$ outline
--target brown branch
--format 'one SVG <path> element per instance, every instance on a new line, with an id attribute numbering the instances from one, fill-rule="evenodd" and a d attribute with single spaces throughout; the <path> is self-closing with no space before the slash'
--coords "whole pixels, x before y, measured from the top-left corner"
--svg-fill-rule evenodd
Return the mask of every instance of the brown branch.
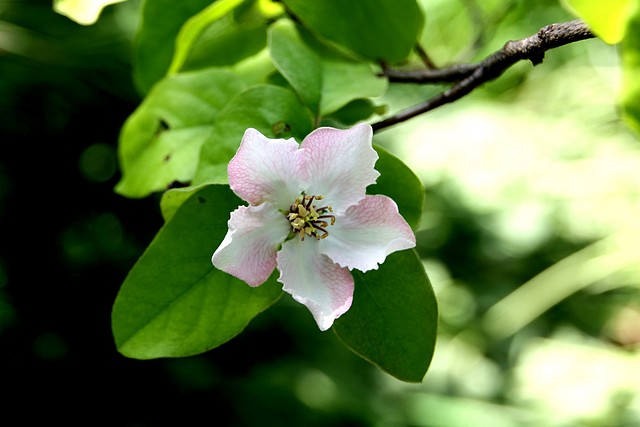
<path id="1" fill-rule="evenodd" d="M 396 83 L 417 83 L 421 84 L 438 83 L 449 83 L 458 81 L 470 75 L 478 68 L 479 64 L 458 64 L 444 68 L 431 68 L 408 71 L 405 70 L 383 69 L 381 75 L 387 77 L 389 82 Z"/>
<path id="2" fill-rule="evenodd" d="M 384 75 L 388 77 L 390 82 L 432 83 L 437 82 L 456 82 L 452 87 L 430 99 L 400 112 L 388 118 L 373 124 L 374 131 L 379 131 L 459 99 L 468 94 L 481 85 L 498 77 L 514 64 L 521 60 L 530 60 L 534 66 L 543 62 L 545 51 L 578 41 L 593 38 L 593 33 L 581 19 L 568 22 L 548 25 L 538 31 L 535 35 L 516 41 L 509 41 L 501 49 L 477 64 L 462 64 L 446 68 L 404 72 L 387 69 L 383 70 Z"/>

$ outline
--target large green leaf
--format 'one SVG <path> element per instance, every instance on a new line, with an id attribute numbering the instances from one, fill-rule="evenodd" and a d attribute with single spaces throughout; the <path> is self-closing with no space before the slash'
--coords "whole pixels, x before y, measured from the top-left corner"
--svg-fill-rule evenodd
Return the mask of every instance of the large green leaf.
<path id="1" fill-rule="evenodd" d="M 363 273 L 354 270 L 355 290 L 352 307 L 334 323 L 333 329 L 341 340 L 357 354 L 397 378 L 408 382 L 420 382 L 427 371 L 433 355 L 436 340 L 437 324 L 437 306 L 434 294 L 421 262 L 414 250 L 407 250 L 392 254 L 378 269 Z"/>
<path id="2" fill-rule="evenodd" d="M 178 210 L 182 204 L 188 200 L 193 194 L 209 184 L 200 184 L 202 185 L 174 188 L 173 188 L 163 193 L 160 202 L 160 208 L 162 216 L 165 222 L 169 221 Z"/>
<path id="3" fill-rule="evenodd" d="M 280 72 L 300 97 L 316 115 L 319 111 L 322 85 L 322 66 L 319 56 L 303 42 L 293 22 L 288 20 L 281 19 L 272 25 L 269 30 L 269 46 L 273 63 Z"/>
<path id="4" fill-rule="evenodd" d="M 361 121 L 365 121 L 375 114 L 383 115 L 387 110 L 387 108 L 384 104 L 380 105 L 376 104 L 372 99 L 362 98 L 351 101 L 341 108 L 322 118 L 320 126 L 327 126 L 341 128 L 349 127 Z"/>
<path id="5" fill-rule="evenodd" d="M 322 97 L 320 107 L 320 113 L 324 116 L 334 112 L 345 106 L 352 101 L 358 99 L 376 97 L 383 95 L 387 88 L 387 80 L 378 76 L 369 64 L 336 57 L 328 57 L 323 59 L 323 80 Z"/>
<path id="6" fill-rule="evenodd" d="M 376 184 L 368 187 L 367 194 L 383 194 L 389 196 L 397 203 L 400 212 L 411 227 L 415 229 L 419 224 L 423 209 L 424 193 L 424 189 L 420 180 L 413 172 L 410 168 L 399 159 L 380 147 L 373 146 L 379 155 L 379 159 L 376 164 L 375 169 L 382 174 L 378 178 Z"/>
<path id="7" fill-rule="evenodd" d="M 590 27 L 595 34 L 609 44 L 614 44 L 619 42 L 623 39 L 628 21 L 638 4 L 637 0 L 611 0 L 607 1 L 597 0 L 563 0 L 565 7 L 585 21 Z"/>
<path id="8" fill-rule="evenodd" d="M 192 48 L 200 36 L 208 26 L 217 21 L 232 11 L 241 4 L 245 0 L 217 0 L 201 11 L 187 20 L 178 33 L 175 43 L 175 50 L 168 72 L 169 74 L 173 74 L 179 71 L 186 60 Z M 233 50 L 233 45 L 228 47 Z M 210 54 L 215 55 L 216 51 Z"/>
<path id="9" fill-rule="evenodd" d="M 636 132 L 640 133 L 640 33 L 640 9 L 630 21 L 627 29 L 627 33 L 622 43 L 623 83 L 622 99 L 624 115 L 627 122 Z"/>
<path id="10" fill-rule="evenodd" d="M 264 22 L 245 21 L 236 19 L 230 14 L 208 26 L 186 54 L 186 58 L 181 58 L 180 62 L 174 57 L 176 69 L 183 71 L 212 67 L 233 66 L 258 54 L 266 48 L 266 26 Z M 269 68 L 273 70 L 273 65 Z"/>
<path id="11" fill-rule="evenodd" d="M 129 118 L 123 128 L 120 139 L 119 154 L 123 177 L 115 189 L 121 194 L 131 197 L 143 197 L 153 192 L 163 190 L 174 181 L 189 182 L 194 175 L 202 145 L 212 130 L 217 116 L 227 102 L 243 89 L 244 85 L 232 72 L 219 69 L 209 69 L 200 71 L 181 74 L 167 78 L 158 84 L 139 107 Z"/>
<path id="12" fill-rule="evenodd" d="M 269 138 L 285 138 L 294 137 L 301 141 L 312 129 L 312 121 L 310 113 L 300 102 L 293 92 L 285 88 L 272 85 L 254 85 L 232 99 L 220 113 L 212 132 L 203 146 L 199 165 L 193 183 L 214 182 L 223 183 L 227 181 L 227 165 L 237 150 L 243 135 L 247 128 L 255 128 Z"/>
<path id="13" fill-rule="evenodd" d="M 271 26 L 269 33 L 269 48 L 273 62 L 281 74 L 316 116 L 325 116 L 338 110 L 353 100 L 381 96 L 387 88 L 387 80 L 376 75 L 370 64 L 354 60 L 321 43 L 306 31 L 289 20 L 281 19 Z"/>
<path id="14" fill-rule="evenodd" d="M 173 57 L 176 38 L 183 24 L 191 17 L 209 5 L 212 0 L 144 0 L 142 4 L 140 23 L 134 47 L 134 78 L 136 85 L 141 92 L 146 93 L 152 88 L 154 84 L 165 76 Z"/>
<path id="15" fill-rule="evenodd" d="M 113 332 L 118 350 L 128 357 L 142 359 L 185 356 L 201 353 L 224 343 L 242 331 L 252 318 L 276 301 L 281 294 L 281 286 L 276 283 L 274 274 L 263 286 L 253 288 L 212 266 L 210 259 L 214 250 L 225 236 L 229 215 L 241 202 L 226 185 L 210 185 L 197 190 L 183 203 L 159 232 L 127 277 L 116 299 L 112 315 Z"/>
<path id="16" fill-rule="evenodd" d="M 424 14 L 415 0 L 378 0 L 356 1 L 330 0 L 317 1 L 301 0 L 282 0 L 285 4 L 304 25 L 320 36 L 345 47 L 370 60 L 397 63 L 407 58 L 421 31 L 424 21 Z"/>

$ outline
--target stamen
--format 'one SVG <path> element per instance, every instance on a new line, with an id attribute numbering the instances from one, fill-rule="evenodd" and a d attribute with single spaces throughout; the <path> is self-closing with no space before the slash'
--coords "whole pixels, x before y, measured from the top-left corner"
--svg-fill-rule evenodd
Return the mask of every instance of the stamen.
<path id="1" fill-rule="evenodd" d="M 307 209 L 309 209 L 315 197 L 315 196 L 311 195 L 313 196 L 308 197 L 308 202 L 306 206 Z"/>
<path id="2" fill-rule="evenodd" d="M 311 195 L 307 196 L 304 192 L 302 195 L 296 198 L 294 202 L 290 207 L 288 212 L 284 212 L 291 225 L 291 231 L 299 236 L 302 242 L 306 235 L 313 237 L 319 240 L 327 237 L 330 233 L 325 229 L 330 225 L 334 225 L 336 220 L 335 216 L 327 213 L 333 211 L 332 207 L 328 205 L 319 208 L 313 204 L 314 200 L 322 200 L 324 196 Z"/>
<path id="3" fill-rule="evenodd" d="M 335 216 L 333 215 L 324 215 L 317 217 L 320 219 L 326 218 L 330 218 L 331 220 L 331 225 L 334 225 L 335 223 Z"/>
<path id="4" fill-rule="evenodd" d="M 317 236 L 315 237 L 321 239 L 322 239 L 326 238 L 329 234 L 327 230 L 321 227 L 316 226 L 316 228 L 324 233 L 323 235 Z"/>

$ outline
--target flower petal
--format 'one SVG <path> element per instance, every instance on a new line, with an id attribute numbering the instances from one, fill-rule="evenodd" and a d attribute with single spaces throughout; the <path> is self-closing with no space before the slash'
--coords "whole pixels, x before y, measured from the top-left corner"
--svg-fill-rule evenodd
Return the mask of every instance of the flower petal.
<path id="1" fill-rule="evenodd" d="M 328 256 L 333 262 L 350 269 L 357 269 L 364 272 L 373 269 L 377 269 L 379 264 L 385 261 L 387 255 L 397 251 L 414 247 L 416 243 L 414 235 L 409 225 L 399 213 L 397 205 L 391 198 L 382 195 L 367 196 L 357 205 L 350 208 L 342 215 L 336 218 L 335 225 L 329 227 L 329 236 L 319 242 L 320 246 L 320 252 Z"/>
<path id="2" fill-rule="evenodd" d="M 302 191 L 300 151 L 297 142 L 293 139 L 269 139 L 256 130 L 249 127 L 245 132 L 240 147 L 228 166 L 229 183 L 231 188 L 239 197 L 253 205 L 258 205 L 266 201 L 274 203 L 277 208 L 286 209 Z"/>
<path id="3" fill-rule="evenodd" d="M 319 327 L 323 331 L 331 327 L 335 319 L 348 310 L 352 302 L 354 287 L 354 282 L 350 272 L 345 268 L 340 267 L 324 255 L 318 253 L 318 240 L 309 237 L 303 241 L 296 237 L 284 243 L 277 255 L 277 261 L 278 269 L 281 273 L 278 280 L 284 285 L 282 289 L 291 294 L 295 300 L 305 305 L 311 312 Z"/>
<path id="4" fill-rule="evenodd" d="M 286 238 L 290 230 L 290 224 L 284 215 L 279 212 L 270 204 L 266 203 L 257 206 L 241 206 L 232 213 L 228 223 L 229 229 L 223 241 L 213 254 L 212 261 L 214 266 L 244 281 L 252 286 L 258 286 L 266 281 L 276 265 L 276 253 L 279 246 Z"/>
<path id="5" fill-rule="evenodd" d="M 370 125 L 362 123 L 346 130 L 327 128 L 321 128 L 317 129 L 307 136 L 301 144 L 304 162 L 304 170 L 308 174 L 306 180 L 308 184 L 305 189 L 309 195 L 321 195 L 325 196 L 326 203 L 332 206 L 337 213 L 342 212 L 350 206 L 357 204 L 365 195 L 366 187 L 374 183 L 380 174 L 374 168 L 378 155 L 372 147 L 372 129 Z"/>

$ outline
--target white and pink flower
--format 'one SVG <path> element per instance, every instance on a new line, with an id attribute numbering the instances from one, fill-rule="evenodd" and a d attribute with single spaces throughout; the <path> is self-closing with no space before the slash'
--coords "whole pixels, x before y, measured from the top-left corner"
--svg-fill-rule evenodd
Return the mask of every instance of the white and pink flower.
<path id="1" fill-rule="evenodd" d="M 415 247 L 415 236 L 392 199 L 382 195 L 366 195 L 366 188 L 375 182 L 379 174 L 374 168 L 378 156 L 372 146 L 372 128 L 366 124 L 359 124 L 350 129 L 342 130 L 327 127 L 316 129 L 299 144 L 293 139 L 268 139 L 255 129 L 247 129 L 237 153 L 228 165 L 229 184 L 234 193 L 250 204 L 231 212 L 228 232 L 212 258 L 213 265 L 253 286 L 258 286 L 265 282 L 276 267 L 280 273 L 278 280 L 295 300 L 307 306 L 321 330 L 327 330 L 339 316 L 346 312 L 352 304 L 354 283 L 350 270 L 355 269 L 365 272 L 377 268 L 390 253 Z"/>

